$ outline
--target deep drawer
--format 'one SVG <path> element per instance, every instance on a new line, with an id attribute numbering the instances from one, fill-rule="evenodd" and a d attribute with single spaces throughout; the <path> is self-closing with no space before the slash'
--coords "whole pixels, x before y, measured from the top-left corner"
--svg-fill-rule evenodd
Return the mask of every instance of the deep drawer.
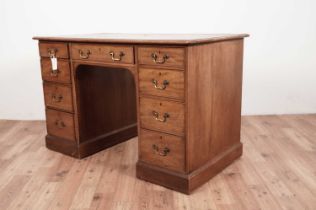
<path id="1" fill-rule="evenodd" d="M 185 149 L 184 138 L 172 135 L 164 134 L 164 133 L 149 131 L 141 128 L 140 133 L 139 141 L 140 145 L 140 160 L 145 162 L 172 170 L 181 172 L 185 171 Z"/>
<path id="2" fill-rule="evenodd" d="M 50 109 L 46 109 L 46 115 L 47 131 L 49 135 L 56 136 L 64 139 L 71 140 L 75 140 L 74 120 L 73 114 L 63 112 Z"/>
<path id="3" fill-rule="evenodd" d="M 182 71 L 169 70 L 165 70 L 149 68 L 139 68 L 139 88 L 140 94 L 154 95 L 159 96 L 173 98 L 181 100 L 184 100 L 184 72 Z"/>
<path id="4" fill-rule="evenodd" d="M 183 136 L 184 134 L 184 104 L 180 103 L 157 99 L 154 99 L 142 97 L 140 99 L 140 123 L 142 128 L 150 129 Z"/>
<path id="5" fill-rule="evenodd" d="M 185 50 L 184 48 L 175 48 L 155 47 L 139 47 L 138 50 L 138 60 L 139 64 L 156 65 L 161 66 L 165 66 L 176 67 L 182 69 L 184 68 Z"/>
<path id="6" fill-rule="evenodd" d="M 46 106 L 54 108 L 61 109 L 67 111 L 73 111 L 73 105 L 72 100 L 71 87 L 70 86 L 54 84 L 52 83 L 44 83 L 43 88 L 44 86 L 44 94 L 45 102 Z"/>
<path id="7" fill-rule="evenodd" d="M 120 63 L 133 64 L 134 62 L 134 57 L 133 48 L 132 46 L 110 45 L 106 45 L 84 44 L 72 44 L 71 47 L 71 51 L 72 59 L 87 60 L 98 61 L 110 63 Z"/>

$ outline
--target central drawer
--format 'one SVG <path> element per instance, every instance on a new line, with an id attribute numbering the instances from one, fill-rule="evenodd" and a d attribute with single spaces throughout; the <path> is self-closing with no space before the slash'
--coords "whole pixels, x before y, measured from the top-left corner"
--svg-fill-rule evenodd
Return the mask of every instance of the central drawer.
<path id="1" fill-rule="evenodd" d="M 181 103 L 168 101 L 159 99 L 160 100 L 142 97 L 140 99 L 140 121 L 141 127 L 153 130 L 161 131 L 172 134 L 183 136 L 184 134 L 184 104 Z"/>
<path id="2" fill-rule="evenodd" d="M 85 60 L 98 61 L 110 63 L 120 63 L 133 64 L 134 62 L 134 55 L 133 48 L 132 46 L 120 45 L 111 45 L 89 44 L 72 44 L 71 47 L 71 55 L 72 59 Z"/>

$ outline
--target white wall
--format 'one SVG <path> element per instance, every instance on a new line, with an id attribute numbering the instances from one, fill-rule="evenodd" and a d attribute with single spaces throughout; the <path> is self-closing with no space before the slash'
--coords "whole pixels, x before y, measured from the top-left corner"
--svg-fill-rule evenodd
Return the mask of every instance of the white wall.
<path id="1" fill-rule="evenodd" d="M 209 1 L 195 0 L 187 1 L 163 0 L 155 1 L 145 0 L 141 1 L 123 0 L 100 1 L 94 0 L 85 1 L 75 0 L 0 0 L 0 119 L 44 119 L 44 108 L 37 42 L 30 39 L 35 35 L 52 35 L 103 32 L 144 33 L 248 33 L 252 36 L 245 40 L 243 102 L 243 114 L 316 113 L 316 0 L 231 0 Z"/>

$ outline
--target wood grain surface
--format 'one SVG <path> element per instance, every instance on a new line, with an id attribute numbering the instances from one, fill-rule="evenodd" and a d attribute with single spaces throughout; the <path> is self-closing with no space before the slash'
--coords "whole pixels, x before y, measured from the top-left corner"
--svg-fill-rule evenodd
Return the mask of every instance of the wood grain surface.
<path id="1" fill-rule="evenodd" d="M 240 133 L 241 97 L 242 79 L 243 45 L 243 40 L 229 40 L 231 41 L 220 42 L 188 47 L 188 55 L 191 59 L 187 60 L 188 64 L 187 87 L 187 136 L 188 140 L 187 145 L 188 165 L 189 171 L 195 170 L 219 154 L 239 143 Z"/>
<path id="2" fill-rule="evenodd" d="M 210 209 L 215 210 L 264 210 L 279 209 L 312 210 L 316 209 L 316 184 L 315 180 L 316 140 L 316 114 L 313 115 L 261 116 L 248 116 L 242 118 L 241 140 L 244 146 L 244 152 L 242 157 L 201 187 L 194 191 L 190 196 L 139 180 L 135 176 L 135 164 L 137 160 L 137 137 L 82 160 L 78 160 L 46 149 L 43 140 L 46 134 L 45 121 L 0 121 L 0 210 L 51 209 L 57 210 L 64 209 L 86 210 L 90 209 L 111 210 L 200 210 Z"/>

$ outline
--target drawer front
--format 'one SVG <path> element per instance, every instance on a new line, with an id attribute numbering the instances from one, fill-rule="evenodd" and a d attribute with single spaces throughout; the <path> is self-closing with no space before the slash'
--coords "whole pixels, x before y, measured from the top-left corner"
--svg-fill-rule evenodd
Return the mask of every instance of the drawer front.
<path id="1" fill-rule="evenodd" d="M 46 116 L 47 130 L 48 134 L 69 140 L 75 140 L 74 120 L 73 114 L 63 112 L 50 109 L 46 109 Z"/>
<path id="2" fill-rule="evenodd" d="M 67 111 L 73 111 L 73 106 L 72 99 L 71 88 L 70 86 L 60 85 L 48 83 L 44 83 L 44 95 L 46 106 L 61 109 Z"/>
<path id="3" fill-rule="evenodd" d="M 153 99 L 141 97 L 140 100 L 140 119 L 141 127 L 144 128 L 150 129 L 183 136 L 184 134 L 184 104 L 175 102 L 169 102 L 171 101 Z"/>
<path id="4" fill-rule="evenodd" d="M 165 134 L 159 132 L 155 132 L 142 129 L 140 131 L 140 160 L 145 162 L 172 170 L 181 172 L 185 172 L 185 148 L 184 139 L 181 137 Z"/>
<path id="5" fill-rule="evenodd" d="M 50 57 L 53 55 L 58 58 L 67 58 L 69 57 L 68 52 L 68 48 L 67 43 L 63 43 L 47 42 L 40 42 L 39 45 L 40 56 L 43 57 Z"/>
<path id="6" fill-rule="evenodd" d="M 47 58 L 43 58 L 41 61 L 41 65 L 42 77 L 43 80 L 48 81 L 58 82 L 65 83 L 69 83 L 71 82 L 70 71 L 70 65 L 68 60 L 64 60 L 58 59 L 57 64 L 57 71 L 52 72 L 52 69 L 51 60 Z"/>
<path id="7" fill-rule="evenodd" d="M 184 71 L 166 70 L 147 68 L 139 68 L 139 90 L 141 94 L 155 95 L 157 96 L 168 97 L 183 100 L 184 98 Z"/>
<path id="8" fill-rule="evenodd" d="M 121 46 L 115 45 L 117 46 L 105 45 L 83 44 L 72 44 L 71 49 L 71 54 L 73 59 L 98 61 L 110 63 L 120 63 L 133 64 L 134 62 L 134 58 L 133 47 L 131 46 Z"/>
<path id="9" fill-rule="evenodd" d="M 184 67 L 185 49 L 183 48 L 174 48 L 154 47 L 139 47 L 138 50 L 138 62 L 141 64 L 153 65 L 164 66 L 172 66 L 177 67 L 183 69 Z"/>

